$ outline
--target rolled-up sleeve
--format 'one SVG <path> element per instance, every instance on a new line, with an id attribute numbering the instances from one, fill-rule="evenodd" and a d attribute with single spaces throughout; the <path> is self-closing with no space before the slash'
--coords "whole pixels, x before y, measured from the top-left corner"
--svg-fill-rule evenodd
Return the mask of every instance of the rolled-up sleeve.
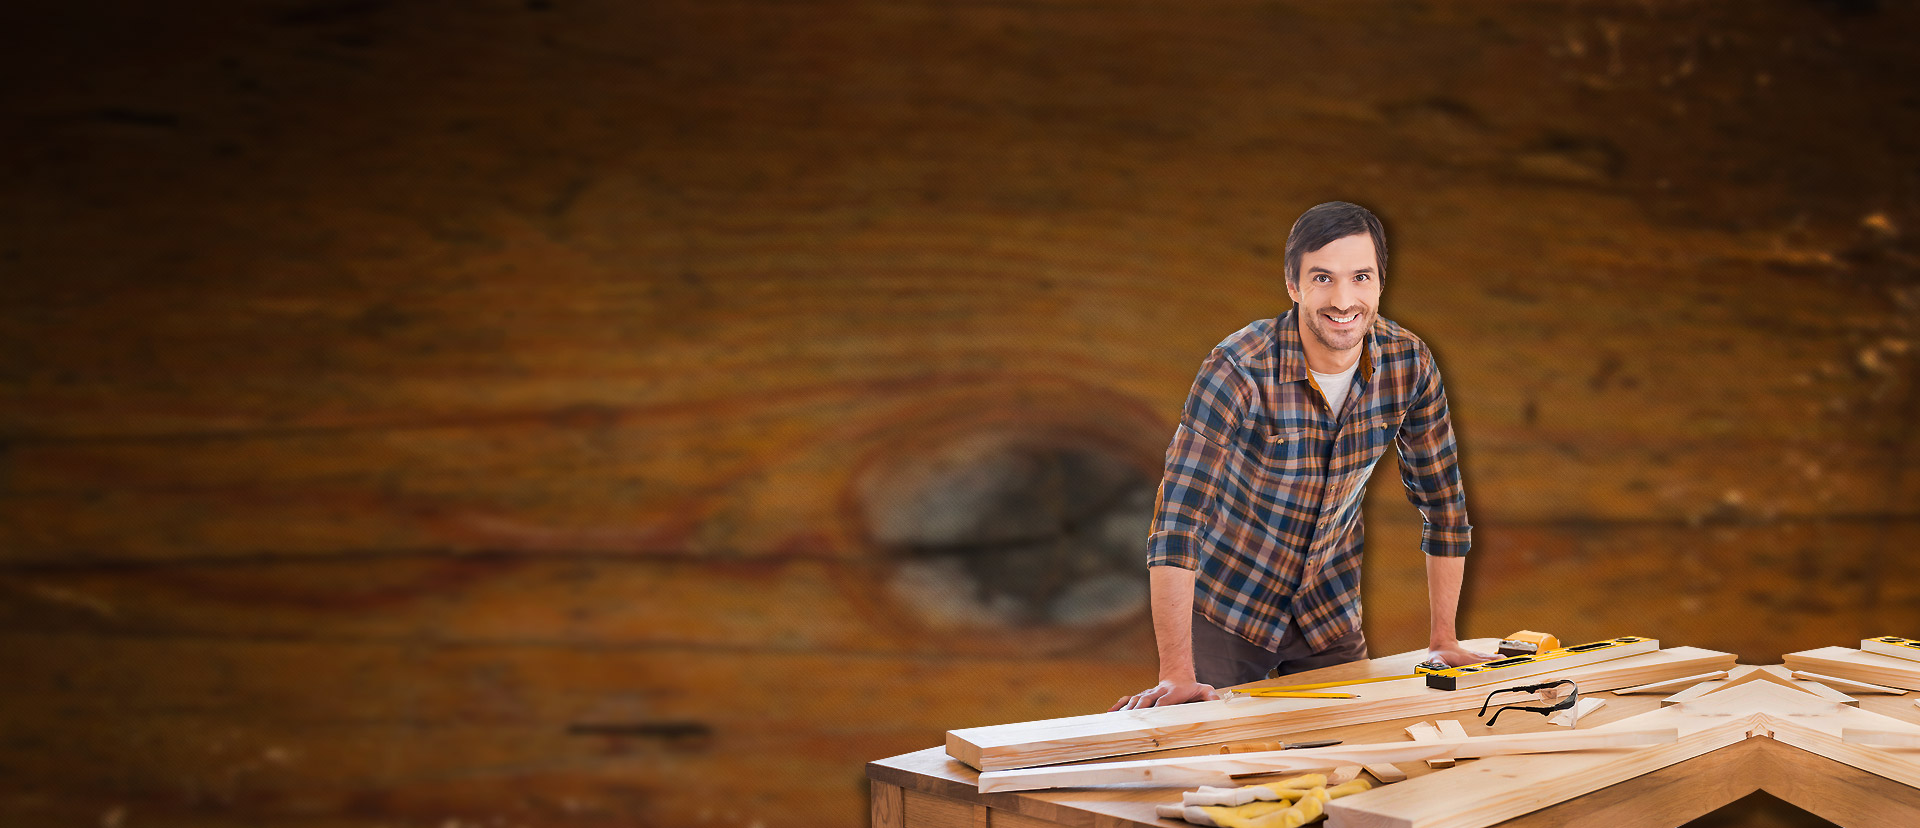
<path id="1" fill-rule="evenodd" d="M 1423 516 L 1422 551 L 1429 555 L 1443 557 L 1464 557 L 1470 548 L 1471 527 L 1468 518 L 1456 443 L 1440 373 L 1430 351 L 1423 344 L 1420 351 L 1419 372 L 1415 394 L 1397 438 L 1402 478 L 1410 501 Z"/>
<path id="2" fill-rule="evenodd" d="M 1199 567 L 1199 546 L 1219 496 L 1221 473 L 1232 454 L 1231 441 L 1252 399 L 1253 385 L 1242 369 L 1218 349 L 1207 358 L 1193 384 L 1166 455 L 1165 470 L 1156 495 L 1148 547 L 1148 566 L 1172 566 L 1191 570 Z"/>

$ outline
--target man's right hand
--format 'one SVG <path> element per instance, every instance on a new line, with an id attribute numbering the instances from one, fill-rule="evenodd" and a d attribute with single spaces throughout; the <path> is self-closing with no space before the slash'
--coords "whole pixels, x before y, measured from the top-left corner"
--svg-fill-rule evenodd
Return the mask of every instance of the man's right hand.
<path id="1" fill-rule="evenodd" d="M 1194 682 L 1181 682 L 1161 681 L 1154 687 L 1137 694 L 1120 698 L 1107 712 L 1173 705 L 1200 700 L 1217 700 L 1221 697 L 1211 685 Z"/>

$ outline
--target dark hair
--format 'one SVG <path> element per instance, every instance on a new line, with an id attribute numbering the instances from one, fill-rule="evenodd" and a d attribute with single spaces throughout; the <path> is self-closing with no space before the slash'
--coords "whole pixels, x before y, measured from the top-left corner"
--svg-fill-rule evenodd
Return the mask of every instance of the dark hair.
<path id="1" fill-rule="evenodd" d="M 1336 240 L 1361 233 L 1368 233 L 1373 241 L 1380 274 L 1384 275 L 1388 256 L 1383 226 L 1378 218 L 1365 208 L 1348 202 L 1325 202 L 1309 209 L 1299 217 L 1291 229 L 1285 248 L 1285 275 L 1289 285 L 1298 285 L 1300 263 L 1304 253 L 1316 251 Z"/>

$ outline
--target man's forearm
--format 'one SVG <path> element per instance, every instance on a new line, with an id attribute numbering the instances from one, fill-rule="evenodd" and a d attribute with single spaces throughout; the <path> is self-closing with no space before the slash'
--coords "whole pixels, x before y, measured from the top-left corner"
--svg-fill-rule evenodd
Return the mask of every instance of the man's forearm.
<path id="1" fill-rule="evenodd" d="M 1149 568 L 1150 582 L 1150 602 L 1159 660 L 1159 680 L 1190 684 L 1196 680 L 1192 648 L 1192 606 L 1195 578 L 1193 571 L 1175 566 L 1153 566 Z"/>
<path id="2" fill-rule="evenodd" d="M 1456 613 L 1464 576 L 1465 557 L 1449 557 L 1428 555 L 1425 559 L 1429 598 L 1430 620 L 1429 631 L 1431 649 L 1457 644 Z"/>

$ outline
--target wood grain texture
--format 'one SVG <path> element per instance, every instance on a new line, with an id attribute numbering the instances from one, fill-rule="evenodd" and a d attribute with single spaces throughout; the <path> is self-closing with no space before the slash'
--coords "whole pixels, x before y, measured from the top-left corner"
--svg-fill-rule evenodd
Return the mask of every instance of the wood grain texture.
<path id="1" fill-rule="evenodd" d="M 1030 768 L 981 772 L 979 792 L 989 793 L 1136 783 L 1162 786 L 1229 785 L 1233 776 L 1304 772 L 1350 764 L 1391 763 L 1574 751 L 1631 748 L 1674 743 L 1678 731 L 1667 729 L 1589 731 L 1472 737 L 1447 735 L 1410 742 L 1336 746 L 1244 754 L 1210 755 Z"/>
<path id="2" fill-rule="evenodd" d="M 1091 713 L 1153 677 L 1137 584 L 1099 570 L 1138 564 L 1140 509 L 1121 485 L 1110 509 L 1072 510 L 1070 480 L 1151 478 L 1198 360 L 1229 331 L 1284 308 L 1277 275 L 1285 228 L 1306 204 L 1343 197 L 1378 209 L 1394 241 L 1385 311 L 1433 343 L 1450 388 L 1476 528 L 1463 633 L 1547 629 L 1580 640 L 1637 630 L 1755 659 L 1920 625 L 1913 431 L 1916 216 L 1910 178 L 1914 9 L 1901 4 L 1470 4 L 747 2 L 409 4 L 336 0 L 172 6 L 81 1 L 20 6 L 6 25 L 8 182 L 0 193 L 0 610 L 10 671 L 0 716 L 0 823 L 77 825 L 850 825 L 865 819 L 857 763 L 924 747 L 950 728 Z M 1370 490 L 1366 625 L 1378 652 L 1426 643 L 1417 519 L 1386 468 Z M 786 714 L 736 713 L 783 703 L 750 684 L 774 675 L 813 689 Z M 714 804 L 736 770 L 766 779 L 771 794 Z M 993 534 L 1012 514 L 1049 532 Z M 997 482 L 948 501 L 946 480 Z M 703 692 L 703 671 L 743 687 Z M 565 735 L 574 723 L 638 730 Z"/>
<path id="3" fill-rule="evenodd" d="M 900 787 L 879 782 L 873 782 L 870 786 L 870 828 L 905 828 L 907 823 L 905 811 L 905 801 L 906 795 Z"/>
<path id="4" fill-rule="evenodd" d="M 1901 688 L 1890 687 L 1828 676 L 1816 673 L 1795 670 L 1791 675 L 1796 679 L 1824 684 L 1844 692 L 1859 693 L 1872 693 L 1892 695 L 1904 695 L 1907 691 Z"/>
<path id="5" fill-rule="evenodd" d="M 1346 700 L 1249 698 L 1095 714 L 1051 720 L 951 730 L 946 736 L 949 755 L 981 770 L 997 770 L 1141 752 L 1157 749 L 1238 741 L 1275 732 L 1314 729 L 1402 716 L 1423 715 L 1478 708 L 1486 697 L 1473 691 L 1445 691 L 1427 687 L 1422 677 L 1355 685 L 1359 699 Z M 1677 647 L 1570 668 L 1547 675 L 1573 679 L 1586 689 L 1597 690 L 1732 664 L 1733 655 L 1687 647 Z M 1407 670 L 1424 655 L 1424 651 L 1414 651 L 1372 661 L 1367 671 L 1385 671 L 1403 664 Z M 1527 695 L 1515 694 L 1514 701 L 1526 700 Z M 1291 679 L 1268 679 L 1283 684 Z"/>
<path id="6" fill-rule="evenodd" d="M 1729 674 L 1725 671 L 1715 671 L 1680 678 L 1616 689 L 1611 691 L 1618 695 L 1628 695 L 1642 693 L 1670 693 L 1701 682 L 1727 679 Z"/>
<path id="7" fill-rule="evenodd" d="M 1784 658 L 1784 667 L 1795 672 L 1811 672 L 1843 679 L 1910 690 L 1920 690 L 1920 664 L 1910 660 L 1861 651 L 1844 647 L 1826 647 L 1818 649 L 1787 654 Z"/>
<path id="8" fill-rule="evenodd" d="M 1425 722 L 1418 722 L 1408 726 L 1404 729 L 1408 737 L 1416 742 L 1433 742 L 1441 739 L 1442 735 L 1435 723 Z M 1439 769 L 1453 767 L 1456 763 L 1452 757 L 1440 757 L 1423 760 L 1428 768 Z"/>
<path id="9" fill-rule="evenodd" d="M 1770 689 L 1763 687 L 1732 690 L 1684 705 L 1664 708 L 1575 733 L 1603 733 L 1611 730 L 1676 727 L 1679 740 L 1670 744 L 1631 751 L 1599 751 L 1530 757 L 1525 760 L 1487 759 L 1371 792 L 1329 809 L 1331 823 L 1355 828 L 1465 826 L 1485 826 L 1743 741 L 1756 714 L 1751 705 Z M 1781 689 L 1812 701 L 1812 697 Z"/>
<path id="10" fill-rule="evenodd" d="M 1794 700 L 1811 700 L 1814 708 L 1775 707 L 1789 712 L 1786 717 L 1768 717 L 1764 704 L 1742 716 L 1731 710 L 1713 714 L 1748 735 L 1744 741 L 1668 767 L 1629 779 L 1567 802 L 1506 820 L 1516 828 L 1556 826 L 1672 826 L 1727 805 L 1705 825 L 1741 824 L 1744 818 L 1789 825 L 1816 818 L 1795 809 L 1795 804 L 1825 814 L 1884 814 L 1894 819 L 1911 807 L 1912 789 L 1807 751 L 1785 747 L 1763 735 L 1772 731 L 1773 719 L 1822 714 L 1833 708 L 1797 687 L 1778 686 Z M 1159 826 L 1155 810 L 1164 797 L 1163 789 L 1122 787 L 984 796 L 998 806 L 1020 811 L 1024 824 Z M 972 798 L 979 775 L 934 748 L 872 764 L 875 779 L 894 779 L 954 798 Z M 1369 743 L 1398 739 L 1410 719 L 1314 731 L 1306 736 Z M 1662 709 L 1654 698 L 1614 697 L 1585 724 L 1604 725 Z M 1869 696 L 1861 705 L 1877 714 L 1920 727 L 1920 715 L 1902 700 Z M 1521 733 L 1558 731 L 1536 718 L 1514 719 L 1494 729 L 1468 723 L 1469 732 Z M 1415 779 L 1454 771 L 1430 771 L 1415 762 L 1410 775 Z M 1199 756 L 1193 749 L 1161 752 L 1173 756 Z M 1333 677 L 1319 670 L 1294 682 Z M 1890 824 L 1843 819 L 1845 825 Z M 1790 799 L 1788 803 L 1758 791 L 1764 789 Z M 1328 669 L 1352 675 L 1351 666 Z"/>

